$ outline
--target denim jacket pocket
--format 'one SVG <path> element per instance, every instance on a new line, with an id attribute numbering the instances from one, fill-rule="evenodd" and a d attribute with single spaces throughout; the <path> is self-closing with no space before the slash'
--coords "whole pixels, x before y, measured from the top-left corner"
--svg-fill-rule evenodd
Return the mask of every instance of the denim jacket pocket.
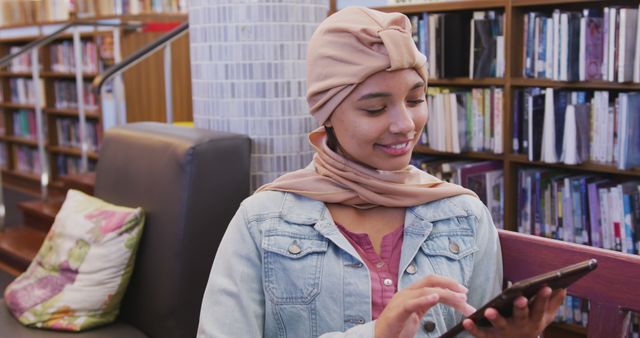
<path id="1" fill-rule="evenodd" d="M 263 252 L 264 282 L 266 290 L 274 303 L 279 304 L 309 304 L 319 293 L 324 259 L 328 246 L 328 240 L 320 236 L 309 238 L 310 236 L 288 232 L 286 233 L 265 234 L 262 244 Z"/>
<path id="2" fill-rule="evenodd" d="M 464 285 L 467 285 L 473 268 L 473 253 L 479 250 L 475 240 L 475 235 L 472 229 L 467 224 L 472 221 L 466 217 L 455 217 L 434 223 L 434 227 L 432 232 L 422 244 L 421 249 L 427 257 L 437 274 L 453 278 Z"/>

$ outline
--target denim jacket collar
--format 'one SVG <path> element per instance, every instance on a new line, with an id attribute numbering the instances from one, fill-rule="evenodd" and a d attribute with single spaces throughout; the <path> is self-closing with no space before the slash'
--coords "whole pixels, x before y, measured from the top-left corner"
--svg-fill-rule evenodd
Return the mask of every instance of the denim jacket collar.
<path id="1" fill-rule="evenodd" d="M 304 225 L 314 225 L 323 219 L 330 220 L 332 219 L 324 202 L 315 200 L 299 195 L 291 193 L 286 193 L 282 203 L 281 216 L 284 220 L 290 223 Z M 468 215 L 467 211 L 452 202 L 448 199 L 442 199 L 434 202 L 411 207 L 408 208 L 405 218 L 405 227 L 414 224 L 424 222 L 432 222 L 453 217 L 463 217 Z"/>

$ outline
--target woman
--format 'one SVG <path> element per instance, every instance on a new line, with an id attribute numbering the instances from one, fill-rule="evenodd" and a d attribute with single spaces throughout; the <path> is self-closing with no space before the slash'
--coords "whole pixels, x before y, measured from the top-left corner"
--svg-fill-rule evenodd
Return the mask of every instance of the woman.
<path id="1" fill-rule="evenodd" d="M 499 241 L 489 213 L 472 191 L 437 179 L 409 165 L 411 153 L 427 120 L 425 97 L 427 78 L 425 57 L 416 48 L 411 37 L 410 21 L 403 14 L 382 12 L 351 6 L 326 19 L 314 33 L 308 48 L 308 100 L 311 113 L 322 126 L 310 134 L 309 139 L 317 152 L 308 168 L 284 175 L 243 202 L 229 226 L 217 253 L 203 301 L 198 337 L 388 337 L 439 336 L 499 292 L 502 277 Z M 525 297 L 514 301 L 514 317 L 505 320 L 491 308 L 485 313 L 495 327 L 482 330 L 466 319 L 465 328 L 476 337 L 536 337 L 552 319 L 564 296 L 545 287 L 530 308 Z"/>

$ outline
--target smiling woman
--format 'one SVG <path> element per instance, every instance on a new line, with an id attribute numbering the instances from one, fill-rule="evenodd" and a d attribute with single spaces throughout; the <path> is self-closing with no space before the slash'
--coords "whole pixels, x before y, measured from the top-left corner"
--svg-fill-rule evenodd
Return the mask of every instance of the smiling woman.
<path id="1" fill-rule="evenodd" d="M 361 7 L 348 7 L 330 16 L 316 30 L 309 44 L 307 61 L 308 101 L 310 113 L 321 126 L 309 134 L 309 140 L 316 151 L 312 162 L 307 168 L 286 174 L 261 188 L 243 203 L 229 226 L 215 259 L 201 310 L 199 337 L 237 336 L 242 337 L 414 337 L 439 336 L 499 292 L 502 278 L 500 249 L 496 230 L 487 209 L 471 191 L 440 180 L 410 165 L 411 152 L 428 119 L 425 94 L 427 80 L 426 60 L 413 43 L 408 17 L 397 13 L 385 13 Z M 466 325 L 477 337 L 536 337 L 553 316 L 562 301 L 562 295 L 539 294 L 530 315 L 525 300 L 516 301 L 518 321 L 508 321 L 494 313 L 486 317 L 500 328 L 482 330 Z"/>
<path id="2" fill-rule="evenodd" d="M 409 162 L 412 150 L 424 128 L 427 118 L 427 106 L 425 102 L 425 83 L 414 69 L 405 69 L 388 72 L 380 72 L 373 75 L 362 83 L 338 106 L 324 126 L 332 129 L 338 142 L 338 151 L 346 158 L 377 169 L 388 171 L 400 170 L 406 167 Z"/>

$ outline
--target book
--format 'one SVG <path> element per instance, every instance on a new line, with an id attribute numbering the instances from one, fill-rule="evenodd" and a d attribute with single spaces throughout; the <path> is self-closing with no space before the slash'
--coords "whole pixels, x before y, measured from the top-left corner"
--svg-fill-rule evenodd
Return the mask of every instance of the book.
<path id="1" fill-rule="evenodd" d="M 635 47 L 636 38 L 634 35 L 637 30 L 637 21 L 638 9 L 626 8 L 621 8 L 619 11 L 619 22 L 618 47 L 617 78 L 618 82 L 628 82 L 633 80 L 633 65 L 635 61 Z"/>

